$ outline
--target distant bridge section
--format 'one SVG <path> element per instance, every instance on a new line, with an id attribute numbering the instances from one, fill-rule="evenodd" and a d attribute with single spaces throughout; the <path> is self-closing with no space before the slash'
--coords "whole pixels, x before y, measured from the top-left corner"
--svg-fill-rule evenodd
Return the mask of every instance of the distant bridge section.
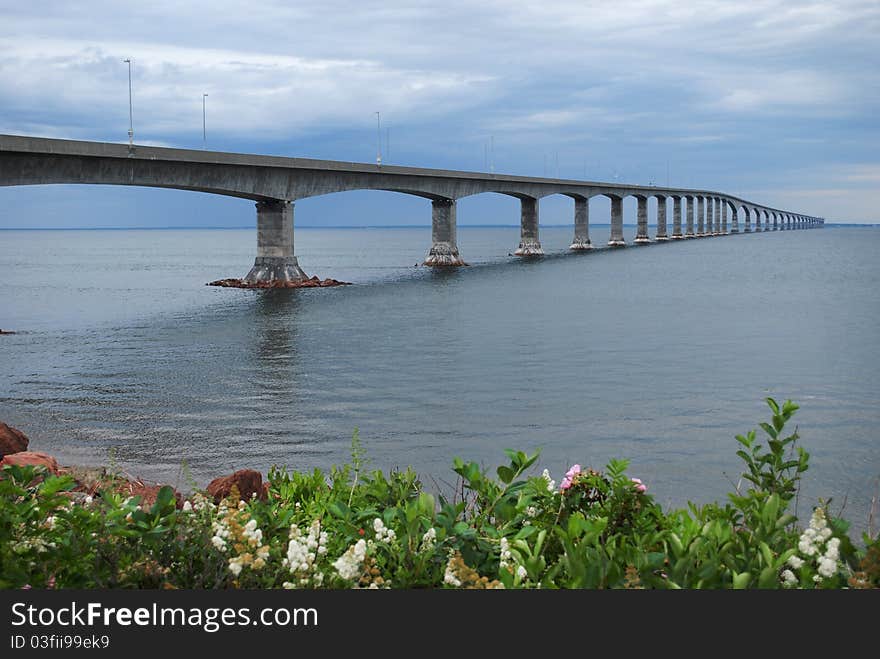
<path id="1" fill-rule="evenodd" d="M 306 278 L 294 253 L 294 202 L 299 199 L 351 190 L 384 190 L 424 197 L 432 202 L 432 244 L 425 260 L 425 266 L 463 266 L 456 239 L 456 204 L 460 198 L 490 192 L 516 197 L 521 203 L 521 239 L 515 253 L 525 258 L 544 254 L 539 237 L 539 199 L 558 193 L 574 199 L 574 233 L 571 250 L 592 249 L 589 233 L 589 198 L 607 196 L 611 205 L 611 246 L 623 247 L 623 198 L 637 198 L 637 246 L 660 241 L 727 235 L 738 233 L 822 227 L 825 219 L 788 210 L 776 209 L 716 191 L 604 183 L 320 160 L 52 139 L 22 136 L 0 135 L 0 186 L 56 184 L 110 184 L 180 189 L 244 198 L 257 202 L 257 257 L 245 280 L 250 282 L 295 281 Z M 648 236 L 648 198 L 657 198 L 656 236 Z M 669 198 L 672 202 L 671 234 L 667 215 Z"/>

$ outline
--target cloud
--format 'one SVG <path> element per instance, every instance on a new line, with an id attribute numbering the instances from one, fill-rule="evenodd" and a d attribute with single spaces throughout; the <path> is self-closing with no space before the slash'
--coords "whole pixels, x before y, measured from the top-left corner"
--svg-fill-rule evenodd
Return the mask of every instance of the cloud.
<path id="1" fill-rule="evenodd" d="M 741 4 L 718 0 L 618 0 L 614 2 L 487 0 L 364 3 L 354 0 L 291 3 L 284 0 L 160 0 L 134 5 L 103 0 L 53 4 L 51 13 L 27 3 L 5 3 L 0 39 L 0 131 L 88 139 L 124 139 L 128 128 L 127 56 L 132 58 L 135 139 L 187 146 L 201 145 L 203 96 L 206 92 L 209 147 L 368 161 L 375 153 L 375 111 L 381 111 L 383 126 L 393 125 L 396 162 L 467 169 L 485 167 L 485 143 L 494 135 L 497 166 L 513 173 L 542 174 L 541 153 L 559 153 L 561 175 L 582 176 L 586 158 L 601 172 L 623 172 L 633 181 L 645 181 L 672 166 L 691 185 L 716 189 L 783 189 L 790 173 L 806 162 L 851 163 L 869 161 L 880 146 L 875 127 L 880 108 L 880 54 L 875 44 L 880 28 L 880 4 L 866 1 L 760 0 Z"/>

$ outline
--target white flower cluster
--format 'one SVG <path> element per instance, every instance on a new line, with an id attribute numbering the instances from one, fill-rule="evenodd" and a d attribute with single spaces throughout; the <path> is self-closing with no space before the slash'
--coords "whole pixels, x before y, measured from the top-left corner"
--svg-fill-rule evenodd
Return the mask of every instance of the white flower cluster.
<path id="1" fill-rule="evenodd" d="M 204 510 L 213 510 L 217 508 L 213 501 L 209 499 L 200 493 L 195 493 L 192 498 L 192 503 L 191 505 L 193 510 L 200 512 Z"/>
<path id="2" fill-rule="evenodd" d="M 359 578 L 363 573 L 367 547 L 366 543 L 363 539 L 359 539 L 356 544 L 349 547 L 344 554 L 332 564 L 342 578 L 350 581 Z"/>
<path id="3" fill-rule="evenodd" d="M 815 563 L 817 573 L 813 577 L 814 582 L 821 583 L 824 578 L 829 578 L 835 575 L 840 568 L 839 553 L 840 539 L 832 537 L 833 533 L 827 521 L 824 509 L 818 506 L 814 511 L 809 525 L 800 536 L 798 544 L 798 552 Z M 782 572 L 781 576 L 784 587 L 792 587 L 798 584 L 798 578 L 789 568 Z M 807 562 L 796 554 L 790 557 L 787 562 L 792 569 L 799 570 Z"/>
<path id="4" fill-rule="evenodd" d="M 212 521 L 212 530 L 214 534 L 211 540 L 213 546 L 220 551 L 227 551 L 227 540 L 230 534 L 229 529 L 224 519 L 220 519 Z"/>
<path id="5" fill-rule="evenodd" d="M 545 468 L 542 473 L 542 477 L 546 480 L 547 484 L 547 488 L 548 492 L 552 493 L 556 493 L 556 482 L 552 479 L 548 469 Z"/>
<path id="6" fill-rule="evenodd" d="M 436 529 L 432 526 L 423 536 L 420 545 L 419 552 L 422 553 L 432 552 L 436 544 Z"/>
<path id="7" fill-rule="evenodd" d="M 326 545 L 328 534 L 321 530 L 320 521 L 316 520 L 311 523 L 308 534 L 304 536 L 302 532 L 296 524 L 292 525 L 289 534 L 289 541 L 286 558 L 282 560 L 283 564 L 288 567 L 290 572 L 298 578 L 298 582 L 285 582 L 284 588 L 292 588 L 313 585 L 318 587 L 323 584 L 324 574 L 316 569 L 318 557 L 326 554 L 327 550 Z"/>
<path id="8" fill-rule="evenodd" d="M 796 586 L 798 583 L 798 579 L 790 569 L 785 569 L 781 575 L 784 587 L 789 588 Z"/>
<path id="9" fill-rule="evenodd" d="M 261 529 L 257 528 L 257 521 L 251 518 L 245 525 L 243 535 L 250 545 L 258 547 L 261 546 L 262 537 L 262 533 Z"/>
<path id="10" fill-rule="evenodd" d="M 379 518 L 375 518 L 373 522 L 373 528 L 376 535 L 376 540 L 381 542 L 392 543 L 396 538 L 396 534 L 394 530 L 388 528 L 384 525 L 383 520 Z"/>
<path id="11" fill-rule="evenodd" d="M 56 542 L 46 542 L 42 537 L 36 536 L 38 537 L 27 537 L 20 540 L 12 545 L 13 552 L 17 554 L 24 554 L 32 550 L 36 551 L 38 553 L 42 553 L 46 552 L 50 549 L 56 548 Z"/>
<path id="12" fill-rule="evenodd" d="M 193 507 L 192 503 L 188 500 L 186 501 L 185 501 L 182 507 L 182 512 L 189 513 L 193 512 Z"/>
<path id="13" fill-rule="evenodd" d="M 449 551 L 449 558 L 445 569 L 443 582 L 446 584 L 457 588 L 462 586 L 460 579 L 456 576 L 454 562 L 454 552 L 451 548 Z"/>
<path id="14" fill-rule="evenodd" d="M 505 569 L 513 573 L 512 565 L 513 563 L 513 557 L 509 547 L 509 543 L 506 537 L 502 537 L 500 541 L 500 558 L 499 569 L 503 570 Z"/>
<path id="15" fill-rule="evenodd" d="M 798 549 L 803 555 L 810 557 L 821 554 L 821 545 L 832 536 L 832 531 L 828 526 L 824 511 L 821 507 L 817 507 L 814 511 L 810 521 L 809 527 L 804 531 L 799 540 Z"/>
<path id="16" fill-rule="evenodd" d="M 524 566 L 518 565 L 515 558 L 510 550 L 509 542 L 506 537 L 502 537 L 500 543 L 500 556 L 499 569 L 505 569 L 514 574 L 521 580 L 525 579 L 528 573 Z"/>

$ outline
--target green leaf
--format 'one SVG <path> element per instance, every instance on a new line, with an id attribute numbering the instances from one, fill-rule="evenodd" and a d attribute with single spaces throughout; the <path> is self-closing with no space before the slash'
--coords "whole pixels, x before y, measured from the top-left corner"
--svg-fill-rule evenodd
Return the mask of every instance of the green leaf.
<path id="1" fill-rule="evenodd" d="M 738 574 L 734 574 L 733 579 L 733 589 L 738 590 L 747 588 L 751 579 L 751 574 L 747 572 L 743 572 Z"/>
<path id="2" fill-rule="evenodd" d="M 774 588 L 778 588 L 779 584 L 779 580 L 777 572 L 772 565 L 769 567 L 765 568 L 761 571 L 758 582 L 758 587 L 766 589 Z"/>
<path id="3" fill-rule="evenodd" d="M 514 540 L 520 540 L 525 539 L 533 535 L 537 530 L 535 526 L 529 525 L 523 527 L 519 530 L 515 536 Z"/>
<path id="4" fill-rule="evenodd" d="M 328 511 L 334 516 L 341 519 L 346 519 L 350 517 L 351 511 L 346 504 L 339 502 L 330 502 L 327 507 Z"/>
<path id="5" fill-rule="evenodd" d="M 497 466 L 497 472 L 499 477 L 503 483 L 508 484 L 514 479 L 515 475 L 514 470 L 509 467 L 505 466 Z"/>
<path id="6" fill-rule="evenodd" d="M 418 507 L 421 514 L 428 519 L 433 519 L 435 511 L 435 502 L 434 498 L 431 494 L 424 492 L 420 492 L 418 499 Z"/>

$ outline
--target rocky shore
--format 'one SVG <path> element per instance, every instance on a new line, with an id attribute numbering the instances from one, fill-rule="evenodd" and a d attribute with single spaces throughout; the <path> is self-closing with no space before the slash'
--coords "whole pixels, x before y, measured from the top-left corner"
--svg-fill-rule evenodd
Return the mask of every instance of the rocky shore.
<path id="1" fill-rule="evenodd" d="M 113 492 L 128 497 L 141 497 L 141 506 L 151 506 L 155 501 L 163 483 L 150 483 L 124 473 L 111 471 L 104 467 L 63 466 L 52 456 L 43 452 L 29 450 L 30 439 L 20 430 L 0 421 L 0 468 L 9 465 L 44 467 L 50 474 L 71 476 L 76 484 L 70 493 L 71 499 L 76 500 L 99 496 L 103 492 Z M 244 469 L 213 479 L 205 489 L 205 493 L 217 503 L 229 495 L 234 486 L 244 500 L 254 496 L 265 500 L 268 490 L 268 482 L 263 480 L 262 474 L 256 470 Z M 175 489 L 175 497 L 179 508 L 187 498 Z"/>
<path id="2" fill-rule="evenodd" d="M 316 275 L 308 279 L 297 281 L 276 280 L 269 282 L 248 282 L 242 279 L 237 279 L 231 278 L 218 280 L 210 282 L 206 285 L 212 286 L 251 289 L 299 288 L 331 287 L 352 285 L 351 283 L 339 281 L 331 278 L 320 280 Z"/>

